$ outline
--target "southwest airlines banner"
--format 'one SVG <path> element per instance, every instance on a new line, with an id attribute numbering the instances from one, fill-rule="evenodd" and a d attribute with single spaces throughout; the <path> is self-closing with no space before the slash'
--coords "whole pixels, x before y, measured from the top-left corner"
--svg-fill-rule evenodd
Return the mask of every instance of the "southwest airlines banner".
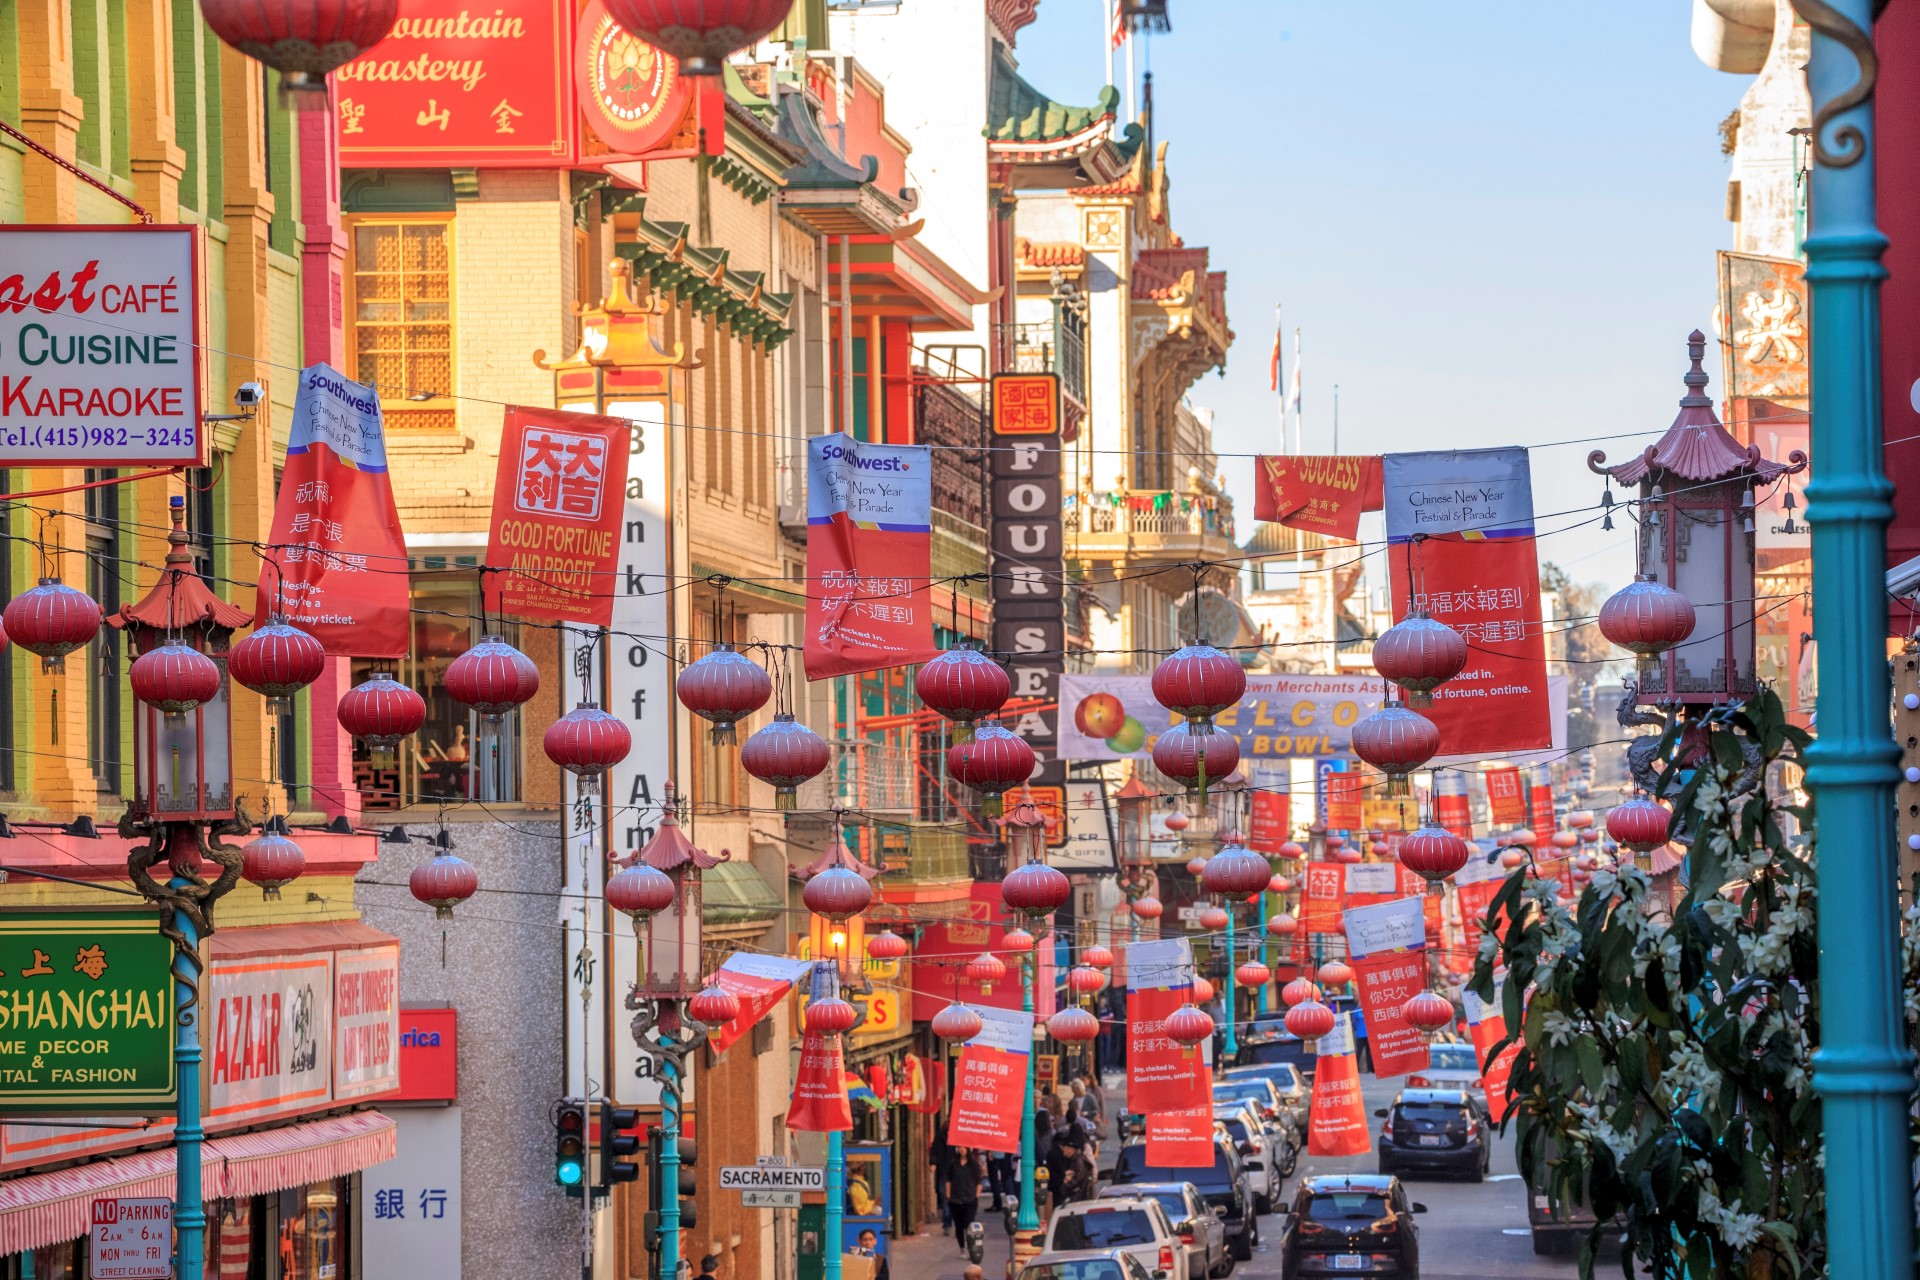
<path id="1" fill-rule="evenodd" d="M 1213 1108 L 1210 1102 L 1201 1106 L 1147 1114 L 1144 1163 L 1149 1168 L 1190 1168 L 1211 1166 L 1214 1158 Z"/>
<path id="2" fill-rule="evenodd" d="M 632 427 L 626 419 L 509 405 L 505 413 L 491 513 L 486 564 L 503 571 L 482 577 L 489 608 L 514 616 L 607 627 L 612 620 Z"/>
<path id="3" fill-rule="evenodd" d="M 1382 705 L 1382 682 L 1376 677 L 1294 675 L 1248 675 L 1246 693 L 1238 704 L 1215 718 L 1216 728 L 1236 734 L 1245 761 L 1270 761 L 1341 756 L 1350 752 L 1352 726 Z M 1154 741 L 1171 726 L 1171 713 L 1153 698 L 1150 676 L 1063 674 L 1059 679 L 1059 750 L 1062 760 L 1098 761 L 1150 757 Z"/>
<path id="4" fill-rule="evenodd" d="M 1168 1016 L 1191 1000 L 1194 968 L 1190 940 L 1180 938 L 1130 944 L 1127 949 L 1128 990 L 1127 995 L 1127 1094 L 1130 1110 L 1147 1114 L 1209 1105 L 1209 1045 L 1185 1046 L 1172 1041 L 1163 1030 Z"/>
<path id="5" fill-rule="evenodd" d="M 1421 897 L 1410 897 L 1344 911 L 1344 919 L 1350 964 L 1355 972 L 1354 984 L 1367 1027 L 1375 1076 L 1386 1077 L 1424 1068 L 1430 1063 L 1426 1039 L 1404 1019 L 1404 1005 L 1415 995 L 1428 988 L 1425 915 Z"/>
<path id="6" fill-rule="evenodd" d="M 1396 621 L 1416 604 L 1467 638 L 1470 659 L 1464 672 L 1435 690 L 1435 705 L 1424 713 L 1438 726 L 1447 752 L 1486 756 L 1551 747 L 1552 737 L 1528 453 L 1523 447 L 1391 454 L 1384 458 L 1385 512 Z"/>
<path id="7" fill-rule="evenodd" d="M 1319 1040 L 1309 1119 L 1308 1155 L 1321 1157 L 1363 1155 L 1372 1149 L 1372 1137 L 1360 1085 L 1350 1014 L 1344 1013 L 1338 1017 L 1334 1030 Z"/>
<path id="8" fill-rule="evenodd" d="M 739 1002 L 739 1012 L 734 1019 L 709 1032 L 710 1044 L 714 1054 L 724 1053 L 783 1000 L 809 968 L 809 961 L 736 951 L 713 976 L 713 984 L 733 994 Z"/>
<path id="9" fill-rule="evenodd" d="M 1494 998 L 1490 1004 L 1469 990 L 1463 992 L 1463 1002 L 1476 1059 L 1479 1064 L 1490 1118 L 1496 1124 L 1501 1122 L 1509 1106 L 1508 1086 L 1513 1061 L 1521 1046 L 1517 1040 L 1494 1054 L 1493 1049 L 1508 1035 L 1504 1020 L 1502 993 L 1505 975 L 1500 973 L 1495 979 Z"/>
<path id="10" fill-rule="evenodd" d="M 964 1044 L 956 1072 L 948 1136 L 949 1144 L 1016 1155 L 1020 1148 L 1020 1126 L 1034 1021 L 1033 1015 L 991 1008 L 977 1008 L 983 1029 Z"/>
<path id="11" fill-rule="evenodd" d="M 303 369 L 296 394 L 285 465 L 256 596 L 256 625 L 278 615 L 318 638 L 329 655 L 380 658 L 405 657 L 409 646 L 408 560 L 387 466 L 382 415 L 375 387 L 350 380 L 326 364 Z"/>
<path id="12" fill-rule="evenodd" d="M 1356 537 L 1362 512 L 1381 510 L 1383 498 L 1382 459 L 1378 456 L 1262 456 L 1257 459 L 1255 518 L 1351 542 Z"/>
<path id="13" fill-rule="evenodd" d="M 813 680 L 927 661 L 939 653 L 933 639 L 930 579 L 931 456 L 928 447 L 869 444 L 835 432 L 808 442 L 808 585 L 803 657 L 806 677 Z"/>

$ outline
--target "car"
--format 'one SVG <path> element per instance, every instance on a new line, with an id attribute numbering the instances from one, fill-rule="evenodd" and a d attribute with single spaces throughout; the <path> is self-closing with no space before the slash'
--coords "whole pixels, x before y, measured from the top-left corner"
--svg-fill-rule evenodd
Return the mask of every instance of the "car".
<path id="1" fill-rule="evenodd" d="M 1252 1078 L 1265 1078 L 1272 1083 L 1284 1107 L 1292 1114 L 1296 1131 L 1303 1134 L 1308 1130 L 1311 1102 L 1311 1089 L 1304 1075 L 1292 1063 L 1273 1062 L 1227 1068 L 1224 1079 L 1231 1082 Z"/>
<path id="2" fill-rule="evenodd" d="M 1099 1193 L 1100 1199 L 1141 1197 L 1156 1200 L 1167 1215 L 1186 1252 L 1188 1274 L 1191 1280 L 1224 1276 L 1231 1272 L 1235 1264 L 1227 1246 L 1224 1224 L 1213 1212 L 1193 1184 L 1184 1182 L 1143 1182 L 1122 1186 L 1106 1186 Z"/>
<path id="3" fill-rule="evenodd" d="M 1283 1139 L 1270 1134 L 1246 1102 L 1216 1104 L 1213 1119 L 1224 1125 L 1242 1155 L 1254 1193 L 1255 1211 L 1261 1214 L 1270 1213 L 1281 1192 L 1285 1175 L 1277 1168 L 1283 1159 Z"/>
<path id="4" fill-rule="evenodd" d="M 1436 1041 L 1429 1047 L 1429 1067 L 1409 1075 L 1406 1083 L 1409 1087 L 1456 1089 L 1474 1096 L 1485 1088 L 1477 1056 L 1472 1045 L 1458 1041 Z M 1481 1097 L 1484 1111 L 1483 1093 Z"/>
<path id="5" fill-rule="evenodd" d="M 1399 1180 L 1391 1176 L 1337 1174 L 1303 1178 L 1291 1203 L 1280 1208 L 1284 1216 L 1280 1253 L 1281 1280 L 1322 1275 L 1392 1277 L 1396 1280 L 1419 1280 L 1418 1230 L 1413 1215 L 1426 1213 L 1426 1205 L 1409 1201 Z"/>
<path id="6" fill-rule="evenodd" d="M 1187 1252 L 1162 1204 L 1152 1197 L 1130 1196 L 1071 1202 L 1053 1210 L 1041 1249 L 1048 1253 L 1069 1253 L 1090 1250 L 1119 1251 L 1138 1261 L 1153 1280 L 1202 1280 L 1188 1275 Z"/>
<path id="7" fill-rule="evenodd" d="M 1216 1123 L 1214 1137 L 1214 1159 L 1210 1165 L 1185 1167 L 1147 1166 L 1145 1140 L 1133 1140 L 1121 1147 L 1110 1182 L 1122 1186 L 1138 1182 L 1185 1181 L 1194 1184 L 1212 1211 L 1222 1220 L 1230 1252 L 1237 1261 L 1248 1261 L 1259 1241 L 1258 1220 L 1250 1176 L 1235 1144 L 1224 1128 Z"/>
<path id="8" fill-rule="evenodd" d="M 1244 1102 L 1250 1104 L 1263 1125 L 1276 1137 L 1282 1130 L 1294 1127 L 1292 1113 L 1280 1097 L 1277 1089 L 1271 1080 L 1262 1077 L 1244 1078 L 1215 1080 L 1212 1087 L 1214 1105 Z"/>
<path id="9" fill-rule="evenodd" d="M 1378 1139 L 1378 1168 L 1383 1175 L 1406 1170 L 1459 1173 L 1480 1182 L 1489 1170 L 1491 1154 L 1490 1129 L 1473 1096 L 1459 1089 L 1423 1089 L 1404 1088 L 1390 1107 L 1376 1110 L 1375 1115 L 1385 1120 Z"/>
<path id="10" fill-rule="evenodd" d="M 1150 1274 L 1138 1261 L 1123 1250 L 1082 1250 L 1042 1253 L 1029 1260 L 1019 1271 L 1017 1280 L 1151 1280 Z"/>
<path id="11" fill-rule="evenodd" d="M 1310 1082 L 1317 1063 L 1316 1055 L 1308 1051 L 1302 1041 L 1284 1028 L 1284 1014 L 1278 1012 L 1257 1015 L 1241 1029 L 1238 1036 L 1240 1048 L 1234 1066 L 1228 1071 L 1261 1065 L 1290 1065 Z"/>

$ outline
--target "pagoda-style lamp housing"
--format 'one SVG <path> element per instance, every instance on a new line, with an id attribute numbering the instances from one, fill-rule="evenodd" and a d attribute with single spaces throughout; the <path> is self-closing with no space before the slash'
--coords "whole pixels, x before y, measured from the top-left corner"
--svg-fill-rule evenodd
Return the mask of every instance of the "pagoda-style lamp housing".
<path id="1" fill-rule="evenodd" d="M 235 629 L 251 623 L 252 613 L 218 598 L 198 575 L 185 520 L 184 498 L 172 497 L 169 548 L 159 580 L 141 601 L 124 606 L 106 621 L 127 633 L 133 658 L 170 643 L 190 647 L 213 661 L 221 674 L 217 692 L 188 711 L 171 713 L 136 699 L 131 712 L 134 723 L 135 785 L 129 818 L 142 823 L 211 822 L 232 819 L 235 813 L 232 774 L 230 699 L 227 656 Z"/>
<path id="2" fill-rule="evenodd" d="M 856 983 L 864 974 L 866 950 L 866 923 L 862 912 L 843 915 L 809 911 L 809 955 L 817 961 L 833 961 L 841 982 Z M 834 838 L 824 853 L 811 864 L 791 869 L 790 874 L 803 883 L 828 870 L 839 869 L 854 872 L 870 884 L 882 874 L 882 869 L 862 862 L 846 845 L 843 829 L 836 820 L 833 828 Z"/>
<path id="3" fill-rule="evenodd" d="M 1145 868 L 1151 866 L 1151 812 L 1157 793 L 1135 774 L 1114 795 L 1118 813 L 1119 861 L 1123 868 Z"/>
<path id="4" fill-rule="evenodd" d="M 673 787 L 670 782 L 664 790 L 665 809 L 657 832 L 638 856 L 638 860 L 668 876 L 675 888 L 671 903 L 647 917 L 644 924 L 645 946 L 638 994 L 644 999 L 659 1001 L 687 1000 L 702 990 L 702 873 L 726 859 L 710 855 L 692 844 L 677 822 Z"/>
<path id="5" fill-rule="evenodd" d="M 1719 421 L 1705 389 L 1709 379 L 1703 368 L 1705 337 L 1698 329 L 1688 337 L 1690 364 L 1678 415 L 1661 439 L 1627 462 L 1608 468 L 1603 450 L 1590 454 L 1589 467 L 1625 487 L 1638 487 L 1640 574 L 1676 591 L 1692 603 L 1698 620 L 1686 639 L 1659 652 L 1641 656 L 1636 702 L 1668 709 L 1739 702 L 1756 692 L 1754 490 L 1807 467 L 1806 454 L 1796 450 L 1784 462 L 1764 459 L 1757 446 L 1742 446 Z"/>
<path id="6" fill-rule="evenodd" d="M 1033 863 L 1045 863 L 1046 825 L 1044 816 L 1029 792 L 1020 802 L 1014 805 L 1004 821 L 1004 829 L 1009 857 L 1008 862 L 1009 868 L 1018 868 Z"/>

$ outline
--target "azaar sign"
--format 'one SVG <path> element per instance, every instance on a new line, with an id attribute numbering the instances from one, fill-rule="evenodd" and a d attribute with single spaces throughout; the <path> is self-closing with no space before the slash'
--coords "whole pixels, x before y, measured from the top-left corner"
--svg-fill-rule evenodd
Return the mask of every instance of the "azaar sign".
<path id="1" fill-rule="evenodd" d="M 1065 647 L 1059 381 L 1053 374 L 1003 374 L 993 377 L 990 503 L 993 620 L 990 646 L 1008 665 L 1012 681 L 1011 699 L 1056 703 Z M 1032 747 L 1041 762 L 1033 782 L 1059 788 L 1066 779 L 1057 752 L 1057 709 L 1022 713 L 1010 727 Z"/>

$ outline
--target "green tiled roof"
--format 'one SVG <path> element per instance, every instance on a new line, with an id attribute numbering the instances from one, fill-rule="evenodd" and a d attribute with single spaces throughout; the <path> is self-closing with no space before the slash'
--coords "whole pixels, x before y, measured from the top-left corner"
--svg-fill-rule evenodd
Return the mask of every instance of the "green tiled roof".
<path id="1" fill-rule="evenodd" d="M 1052 100 L 1025 81 L 1002 51 L 994 57 L 989 90 L 987 137 L 1000 142 L 1041 142 L 1066 137 L 1085 129 L 1117 110 L 1120 94 L 1112 85 L 1102 86 L 1095 105 L 1088 107 L 1069 106 Z"/>
<path id="2" fill-rule="evenodd" d="M 702 873 L 702 918 L 706 924 L 717 925 L 772 922 L 786 907 L 785 901 L 756 869 L 745 858 L 720 863 Z"/>

